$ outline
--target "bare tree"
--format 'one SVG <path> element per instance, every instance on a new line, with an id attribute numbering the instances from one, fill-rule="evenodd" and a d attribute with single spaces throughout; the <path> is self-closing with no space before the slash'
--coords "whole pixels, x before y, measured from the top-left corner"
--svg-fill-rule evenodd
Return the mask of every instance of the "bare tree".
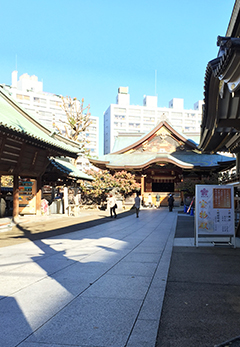
<path id="1" fill-rule="evenodd" d="M 66 135 L 66 137 L 72 140 L 76 141 L 80 143 L 80 149 L 84 155 L 89 155 L 89 151 L 86 147 L 89 142 L 86 137 L 86 129 L 90 126 L 91 122 L 90 118 L 91 114 L 89 111 L 90 109 L 90 104 L 84 108 L 84 99 L 81 100 L 81 102 L 76 98 L 72 98 L 68 96 L 62 98 L 62 108 L 66 114 L 67 118 L 66 120 L 59 120 L 63 123 Z M 55 127 L 61 132 L 58 126 Z"/>

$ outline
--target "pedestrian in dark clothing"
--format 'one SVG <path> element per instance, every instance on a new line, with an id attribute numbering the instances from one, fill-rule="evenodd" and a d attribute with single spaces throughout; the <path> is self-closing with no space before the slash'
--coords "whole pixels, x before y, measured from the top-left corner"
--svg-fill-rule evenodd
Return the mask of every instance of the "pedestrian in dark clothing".
<path id="1" fill-rule="evenodd" d="M 109 199 L 110 215 L 112 219 L 114 213 L 114 218 L 118 217 L 117 216 L 116 211 L 117 206 L 116 201 L 115 195 L 114 197 L 111 193 Z"/>
<path id="2" fill-rule="evenodd" d="M 173 194 L 170 194 L 168 200 L 169 211 L 171 212 L 174 204 L 174 199 L 172 195 Z"/>

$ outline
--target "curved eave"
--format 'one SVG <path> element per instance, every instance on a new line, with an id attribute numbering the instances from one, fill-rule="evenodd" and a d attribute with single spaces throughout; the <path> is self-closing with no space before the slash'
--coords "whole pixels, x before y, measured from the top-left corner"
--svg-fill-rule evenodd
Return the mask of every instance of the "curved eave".
<path id="1" fill-rule="evenodd" d="M 216 114 L 219 80 L 214 77 L 212 70 L 212 65 L 210 61 L 207 66 L 205 74 L 204 89 L 204 103 L 202 121 L 202 128 L 199 146 L 198 146 L 202 151 L 211 150 L 209 147 L 210 141 L 214 131 L 215 127 L 215 118 L 208 115 Z"/>
<path id="2" fill-rule="evenodd" d="M 70 163 L 68 162 L 64 162 L 63 160 L 59 159 L 52 159 L 50 162 L 54 167 L 66 176 L 76 180 L 78 179 L 90 181 L 93 181 L 93 177 L 86 174 L 80 171 Z"/>
<path id="3" fill-rule="evenodd" d="M 1 86 L 0 91 L 0 95 L 4 103 L 4 108 L 6 104 L 6 111 L 11 113 L 11 109 L 14 114 L 13 118 L 18 116 L 20 125 L 16 126 L 8 124 L 6 119 L 5 121 L 1 120 L 0 123 L 0 128 L 7 133 L 9 132 L 15 135 L 26 139 L 33 144 L 39 145 L 42 147 L 54 149 L 56 152 L 61 153 L 68 156 L 76 158 L 80 150 L 79 145 L 77 142 L 69 140 L 61 135 L 53 132 L 40 123 L 34 118 L 15 101 L 11 98 L 8 92 Z M 22 127 L 21 121 L 21 117 L 25 124 L 25 129 L 23 130 L 24 126 Z M 36 129 L 34 136 L 32 129 Z M 6 112 L 3 108 L 2 113 Z"/>
<path id="4" fill-rule="evenodd" d="M 239 101 L 239 97 L 232 97 L 232 96 L 227 85 L 216 76 L 222 73 L 220 66 L 224 69 L 226 69 L 225 65 L 223 62 L 224 60 L 220 58 L 216 58 L 208 63 L 205 76 L 204 89 L 204 104 L 202 122 L 202 128 L 199 146 L 198 146 L 202 151 L 207 152 L 227 151 L 226 144 L 236 132 L 236 127 L 240 128 Z"/>
<path id="5" fill-rule="evenodd" d="M 38 147 L 43 148 L 50 151 L 62 156 L 68 156 L 73 158 L 77 158 L 78 154 L 79 151 L 73 151 L 64 146 L 60 147 L 61 146 L 57 146 L 53 143 L 44 141 L 43 139 L 34 136 L 23 131 L 22 132 L 18 131 L 17 131 L 13 128 L 5 126 L 0 123 L 0 132 L 16 137 L 34 146 Z"/>
<path id="6" fill-rule="evenodd" d="M 177 166 L 183 169 L 193 169 L 194 167 L 192 164 L 186 163 L 183 162 L 178 160 L 174 160 L 173 158 L 169 158 L 165 157 L 167 158 L 154 158 L 150 160 L 143 162 L 145 163 L 140 163 L 136 165 L 127 164 L 125 165 L 112 164 L 110 163 L 106 164 L 106 168 L 109 169 L 113 170 L 114 169 L 120 169 L 128 171 L 133 170 L 142 170 L 146 168 L 151 165 L 156 164 L 164 163 L 165 164 L 172 164 Z"/>
<path id="7" fill-rule="evenodd" d="M 238 37 L 240 32 L 240 1 L 238 0 L 236 0 L 234 4 L 233 10 L 231 16 L 228 27 L 226 32 L 226 36 L 231 37 Z"/>
<path id="8" fill-rule="evenodd" d="M 226 144 L 226 146 L 229 152 L 234 153 L 239 153 L 240 151 L 240 133 L 237 133 L 233 135 Z"/>
<path id="9" fill-rule="evenodd" d="M 109 161 L 103 161 L 95 159 L 89 158 L 89 162 L 94 165 L 99 165 L 97 164 L 101 165 L 105 165 L 109 164 Z"/>
<path id="10" fill-rule="evenodd" d="M 235 166 L 236 164 L 236 159 L 234 158 L 233 160 L 225 161 L 226 162 L 219 161 L 218 163 L 219 167 L 226 168 L 231 168 Z"/>

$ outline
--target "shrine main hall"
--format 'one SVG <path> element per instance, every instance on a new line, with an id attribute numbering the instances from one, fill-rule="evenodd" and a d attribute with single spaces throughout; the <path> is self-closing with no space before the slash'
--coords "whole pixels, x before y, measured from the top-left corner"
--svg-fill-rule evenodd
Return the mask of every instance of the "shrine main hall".
<path id="1" fill-rule="evenodd" d="M 183 194 L 180 190 L 179 186 L 185 179 L 198 180 L 208 177 L 214 173 L 222 172 L 232 168 L 235 164 L 235 158 L 226 156 L 219 154 L 202 153 L 195 142 L 186 138 L 170 126 L 167 122 L 163 121 L 148 133 L 141 136 L 137 134 L 122 133 L 116 137 L 113 152 L 102 156 L 98 159 L 90 159 L 90 162 L 99 169 L 106 170 L 113 174 L 118 171 L 124 170 L 135 175 L 136 181 L 141 184 L 141 194 L 145 202 L 151 193 L 153 204 L 157 193 L 159 193 L 161 200 L 161 205 L 167 205 L 167 198 L 170 193 L 174 194 L 175 202 L 176 206 L 183 203 Z"/>

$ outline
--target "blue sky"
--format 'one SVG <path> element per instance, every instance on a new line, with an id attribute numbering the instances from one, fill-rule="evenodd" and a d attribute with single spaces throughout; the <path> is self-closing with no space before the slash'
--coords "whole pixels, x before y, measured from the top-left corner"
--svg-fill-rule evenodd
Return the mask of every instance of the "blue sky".
<path id="1" fill-rule="evenodd" d="M 37 76 L 43 83 L 43 91 L 85 99 L 85 104 L 91 104 L 91 114 L 100 118 L 100 155 L 102 151 L 102 133 L 103 113 L 111 103 L 115 103 L 118 86 L 128 86 L 131 104 L 142 105 L 143 95 L 155 95 L 155 84 L 159 107 L 167 107 L 171 98 L 184 98 L 184 105 L 186 109 L 192 108 L 194 103 L 203 98 L 203 90 L 205 71 L 208 61 L 215 58 L 218 52 L 216 44 L 218 35 L 225 36 L 235 0 L 174 0 L 170 1 L 156 0 L 123 0 L 119 1 L 105 0 L 17 0 L 5 1 L 1 0 L 0 13 L 1 28 L 0 83 L 11 84 L 11 72 L 17 68 L 19 76 L 24 73 Z"/>

